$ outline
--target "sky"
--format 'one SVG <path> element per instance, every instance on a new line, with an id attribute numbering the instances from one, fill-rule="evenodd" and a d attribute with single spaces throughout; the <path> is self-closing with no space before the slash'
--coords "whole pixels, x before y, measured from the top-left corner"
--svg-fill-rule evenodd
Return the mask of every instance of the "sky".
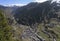
<path id="1" fill-rule="evenodd" d="M 14 5 L 18 6 L 22 6 L 27 4 L 31 2 L 43 2 L 47 0 L 0 0 L 0 5 L 9 6 L 13 6 Z M 55 1 L 57 1 L 55 0 L 53 0 Z M 57 0 L 58 1 L 60 0 Z"/>

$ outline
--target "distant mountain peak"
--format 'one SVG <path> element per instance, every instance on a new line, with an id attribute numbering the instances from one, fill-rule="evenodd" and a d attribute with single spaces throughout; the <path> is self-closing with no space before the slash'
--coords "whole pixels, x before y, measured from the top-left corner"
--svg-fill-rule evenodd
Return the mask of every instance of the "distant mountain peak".
<path id="1" fill-rule="evenodd" d="M 7 4 L 9 5 L 3 5 L 5 6 L 10 7 L 19 6 L 23 6 L 27 4 Z"/>

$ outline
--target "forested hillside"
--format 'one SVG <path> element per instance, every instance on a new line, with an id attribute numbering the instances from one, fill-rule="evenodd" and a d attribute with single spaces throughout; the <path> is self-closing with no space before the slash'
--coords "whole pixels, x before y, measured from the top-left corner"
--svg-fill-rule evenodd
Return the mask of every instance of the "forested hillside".
<path id="1" fill-rule="evenodd" d="M 4 15 L 3 11 L 0 10 L 0 41 L 13 41 L 12 32 L 11 33 L 12 27 L 8 25 L 8 21 Z"/>

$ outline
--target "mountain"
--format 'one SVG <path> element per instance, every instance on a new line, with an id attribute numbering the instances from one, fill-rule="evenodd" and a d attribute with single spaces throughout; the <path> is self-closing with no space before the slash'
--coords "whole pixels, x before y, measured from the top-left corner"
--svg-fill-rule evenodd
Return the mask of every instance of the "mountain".
<path id="1" fill-rule="evenodd" d="M 18 6 L 14 6 L 12 7 L 0 5 L 0 10 L 4 11 L 4 14 L 8 17 L 14 16 L 13 15 L 14 13 L 13 12 L 18 8 L 20 8 Z"/>
<path id="2" fill-rule="evenodd" d="M 15 15 L 14 16 L 16 20 L 19 24 L 28 25 L 29 25 L 37 23 L 42 23 L 40 22 L 45 21 L 45 19 L 48 20 L 52 18 L 57 18 L 58 16 L 58 14 L 54 12 L 58 12 L 60 8 L 60 6 L 57 5 L 59 4 L 55 2 L 51 3 L 50 1 L 48 1 L 41 3 L 36 3 L 38 2 L 34 3 L 36 2 L 29 3 L 28 5 L 18 8 L 15 12 Z"/>
<path id="3" fill-rule="evenodd" d="M 10 38 L 10 35 L 9 35 L 11 31 L 12 37 L 12 39 L 11 40 L 14 41 L 12 40 L 17 41 L 60 41 L 60 3 L 54 2 L 53 3 L 50 1 L 46 1 L 42 3 L 32 2 L 26 5 L 21 7 L 15 6 L 11 7 L 7 6 L 4 6 L 0 5 L 0 18 L 1 16 L 0 21 L 0 31 L 1 29 L 0 33 L 1 35 L 0 40 L 2 40 L 2 41 L 6 39 L 8 40 L 6 41 L 10 40 L 8 38 Z M 2 9 L 3 12 L 1 12 Z M 3 35 L 2 33 L 3 31 Z M 10 28 L 12 29 L 9 29 Z"/>

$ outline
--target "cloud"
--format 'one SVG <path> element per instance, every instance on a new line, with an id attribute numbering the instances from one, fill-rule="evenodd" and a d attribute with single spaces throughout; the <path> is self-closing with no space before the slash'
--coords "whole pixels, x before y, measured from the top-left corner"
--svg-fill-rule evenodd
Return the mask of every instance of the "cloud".
<path id="1" fill-rule="evenodd" d="M 43 2 L 47 0 L 45 0 L 34 0 L 34 2 Z"/>
<path id="2" fill-rule="evenodd" d="M 3 5 L 6 6 L 23 6 L 27 4 L 5 4 L 7 5 Z"/>
<path id="3" fill-rule="evenodd" d="M 34 0 L 34 2 L 39 2 L 40 3 L 48 0 Z M 55 1 L 59 2 L 60 0 L 53 0 L 53 3 Z"/>

